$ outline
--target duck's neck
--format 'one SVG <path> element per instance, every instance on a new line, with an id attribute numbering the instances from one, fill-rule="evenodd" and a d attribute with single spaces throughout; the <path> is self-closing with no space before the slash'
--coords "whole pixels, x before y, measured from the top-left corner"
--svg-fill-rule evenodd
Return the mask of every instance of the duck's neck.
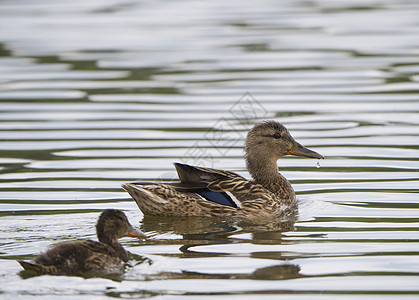
<path id="1" fill-rule="evenodd" d="M 99 241 L 103 243 L 107 244 L 112 247 L 115 251 L 118 257 L 125 262 L 128 261 L 128 256 L 126 251 L 123 247 L 118 241 L 117 239 L 113 239 L 106 237 L 99 237 Z"/>
<path id="2" fill-rule="evenodd" d="M 267 189 L 286 202 L 289 201 L 293 202 L 295 199 L 295 194 L 293 189 L 291 185 L 286 178 L 279 173 L 278 170 L 276 159 L 269 156 L 257 155 L 253 156 L 249 153 L 246 157 L 246 162 L 248 170 L 255 182 L 260 184 Z"/>

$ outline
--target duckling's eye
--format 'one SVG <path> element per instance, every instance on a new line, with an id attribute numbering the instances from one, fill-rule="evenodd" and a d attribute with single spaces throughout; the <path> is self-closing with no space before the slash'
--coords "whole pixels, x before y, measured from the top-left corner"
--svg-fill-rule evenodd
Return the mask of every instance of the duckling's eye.
<path id="1" fill-rule="evenodd" d="M 281 138 L 281 134 L 280 133 L 276 133 L 272 136 L 276 139 L 277 139 Z"/>

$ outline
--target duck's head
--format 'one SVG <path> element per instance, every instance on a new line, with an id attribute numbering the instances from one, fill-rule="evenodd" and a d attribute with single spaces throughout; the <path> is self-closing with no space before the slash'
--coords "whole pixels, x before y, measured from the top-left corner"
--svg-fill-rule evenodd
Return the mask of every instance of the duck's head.
<path id="1" fill-rule="evenodd" d="M 101 214 L 96 225 L 97 234 L 99 241 L 106 243 L 114 243 L 120 238 L 128 236 L 143 239 L 148 238 L 145 234 L 135 229 L 129 222 L 126 216 L 122 211 L 115 209 L 105 209 Z"/>
<path id="2" fill-rule="evenodd" d="M 248 158 L 258 159 L 262 158 L 270 160 L 276 160 L 283 156 L 288 155 L 304 156 L 304 157 L 321 159 L 325 157 L 320 154 L 307 148 L 295 141 L 284 125 L 275 121 L 266 121 L 257 124 L 250 130 L 247 136 L 245 147 L 246 154 Z"/>

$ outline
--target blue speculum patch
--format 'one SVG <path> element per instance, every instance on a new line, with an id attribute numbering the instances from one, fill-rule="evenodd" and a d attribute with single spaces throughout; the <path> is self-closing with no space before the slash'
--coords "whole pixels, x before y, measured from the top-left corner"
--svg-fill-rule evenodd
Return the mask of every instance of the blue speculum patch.
<path id="1" fill-rule="evenodd" d="M 237 208 L 236 204 L 227 193 L 223 192 L 216 192 L 207 190 L 203 190 L 198 192 L 197 193 L 209 201 L 211 201 L 219 204 Z"/>

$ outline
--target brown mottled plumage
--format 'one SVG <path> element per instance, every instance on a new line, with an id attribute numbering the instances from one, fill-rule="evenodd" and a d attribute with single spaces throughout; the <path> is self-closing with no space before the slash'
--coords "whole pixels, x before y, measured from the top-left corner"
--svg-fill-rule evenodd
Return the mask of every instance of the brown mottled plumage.
<path id="1" fill-rule="evenodd" d="M 247 135 L 245 146 L 247 168 L 253 179 L 248 180 L 233 172 L 174 163 L 181 182 L 175 183 L 152 183 L 138 182 L 122 184 L 123 188 L 131 195 L 142 212 L 147 215 L 176 216 L 233 216 L 249 218 L 262 218 L 279 216 L 284 210 L 295 205 L 295 193 L 290 183 L 278 172 L 277 161 L 280 157 L 288 154 L 313 158 L 323 158 L 323 156 L 297 143 L 283 125 L 275 121 L 267 121 L 255 125 Z M 223 193 L 224 197 L 229 199 L 230 204 L 220 204 L 208 199 L 203 193 L 219 192 Z"/>
<path id="2" fill-rule="evenodd" d="M 99 242 L 90 240 L 72 241 L 60 243 L 44 253 L 35 258 L 34 262 L 18 261 L 25 270 L 31 270 L 43 274 L 72 275 L 82 275 L 87 272 L 92 273 L 108 274 L 121 273 L 123 269 L 124 264 L 128 259 L 128 255 L 122 246 L 118 241 L 119 238 L 127 236 L 145 239 L 145 235 L 132 227 L 128 221 L 126 216 L 122 211 L 114 209 L 108 209 L 103 211 L 98 220 L 96 227 L 97 234 Z"/>

